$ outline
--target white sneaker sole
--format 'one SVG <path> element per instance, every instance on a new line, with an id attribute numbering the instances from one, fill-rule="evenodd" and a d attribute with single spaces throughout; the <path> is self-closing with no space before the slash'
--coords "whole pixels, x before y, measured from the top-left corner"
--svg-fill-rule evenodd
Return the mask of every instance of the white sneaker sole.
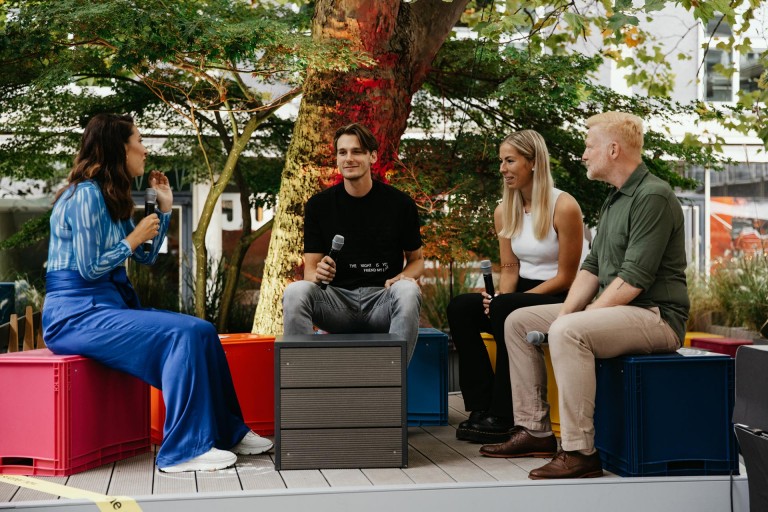
<path id="1" fill-rule="evenodd" d="M 272 449 L 274 443 L 270 442 L 269 445 L 262 446 L 256 447 L 250 447 L 232 448 L 231 451 L 237 455 L 255 455 L 264 453 Z"/>
<path id="2" fill-rule="evenodd" d="M 233 454 L 232 457 L 228 457 L 225 459 L 214 461 L 202 461 L 192 460 L 172 466 L 158 469 L 165 473 L 177 473 L 193 471 L 212 471 L 225 469 L 235 464 L 238 458 Z"/>

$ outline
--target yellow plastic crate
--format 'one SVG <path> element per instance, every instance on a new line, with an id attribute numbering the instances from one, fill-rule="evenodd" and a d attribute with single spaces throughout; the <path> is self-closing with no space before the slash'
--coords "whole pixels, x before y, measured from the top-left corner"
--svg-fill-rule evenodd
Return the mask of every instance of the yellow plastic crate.
<path id="1" fill-rule="evenodd" d="M 550 407 L 550 417 L 553 431 L 556 436 L 560 437 L 560 424 L 558 398 L 558 390 L 554 375 L 548 344 L 543 344 L 542 347 L 544 351 L 545 360 L 547 375 L 547 388 L 548 390 L 547 397 Z M 487 333 L 482 333 L 481 335 L 489 355 L 494 371 L 496 364 L 496 343 L 493 336 Z"/>
<path id="2" fill-rule="evenodd" d="M 481 336 L 488 352 L 491 364 L 495 373 L 496 363 L 496 343 L 494 338 L 491 334 L 485 333 L 481 333 Z"/>
<path id="3" fill-rule="evenodd" d="M 548 344 L 541 344 L 544 353 L 547 376 L 547 398 L 550 408 L 550 417 L 552 430 L 558 438 L 560 436 L 561 431 L 560 426 L 559 410 L 558 395 L 558 388 L 555 378 Z"/>

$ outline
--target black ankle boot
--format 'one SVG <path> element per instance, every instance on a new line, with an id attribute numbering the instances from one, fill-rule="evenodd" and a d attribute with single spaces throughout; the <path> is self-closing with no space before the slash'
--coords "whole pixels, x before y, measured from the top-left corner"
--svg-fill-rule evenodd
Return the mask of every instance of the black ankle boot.
<path id="1" fill-rule="evenodd" d="M 487 413 L 486 411 L 471 411 L 468 419 L 460 423 L 458 426 L 456 435 L 457 439 L 464 439 L 463 434 L 471 425 L 476 424 L 486 417 Z"/>
<path id="2" fill-rule="evenodd" d="M 463 430 L 461 439 L 477 443 L 489 444 L 496 443 L 501 443 L 507 440 L 510 435 L 510 431 L 514 425 L 513 419 L 499 417 L 490 415 L 487 415 L 477 422 L 471 423 Z"/>

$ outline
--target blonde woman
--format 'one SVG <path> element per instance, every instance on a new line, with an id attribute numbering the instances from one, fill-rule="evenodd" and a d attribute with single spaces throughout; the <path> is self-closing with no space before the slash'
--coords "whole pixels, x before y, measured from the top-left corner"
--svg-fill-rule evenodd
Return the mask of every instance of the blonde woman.
<path id="1" fill-rule="evenodd" d="M 448 317 L 452 338 L 459 354 L 459 378 L 466 409 L 470 414 L 469 419 L 459 425 L 456 438 L 479 443 L 498 443 L 507 440 L 513 422 L 509 364 L 504 338 L 504 321 L 511 312 L 522 307 L 563 302 L 585 252 L 582 215 L 579 205 L 572 196 L 555 188 L 551 176 L 548 151 L 543 137 L 535 130 L 522 130 L 511 134 L 503 140 L 499 148 L 500 170 L 503 180 L 502 201 L 493 214 L 500 245 L 501 273 L 497 297 L 490 297 L 485 292 L 456 296 L 448 306 Z M 492 333 L 496 340 L 497 354 L 495 375 L 480 332 Z"/>

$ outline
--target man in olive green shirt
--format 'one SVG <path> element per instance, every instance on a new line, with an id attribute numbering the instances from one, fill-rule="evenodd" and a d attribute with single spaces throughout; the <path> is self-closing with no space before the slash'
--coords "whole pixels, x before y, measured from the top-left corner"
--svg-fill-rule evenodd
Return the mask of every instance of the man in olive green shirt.
<path id="1" fill-rule="evenodd" d="M 505 340 L 509 353 L 515 425 L 506 443 L 481 447 L 481 454 L 494 457 L 554 457 L 552 461 L 530 472 L 531 479 L 598 477 L 602 475 L 600 458 L 594 447 L 595 358 L 610 358 L 622 355 L 675 351 L 682 344 L 689 307 L 685 277 L 684 220 L 681 206 L 668 184 L 649 173 L 642 161 L 643 128 L 641 119 L 631 114 L 608 112 L 587 119 L 588 132 L 583 157 L 589 179 L 604 181 L 615 187 L 602 207 L 594 243 L 563 304 L 530 307 L 514 311 L 505 321 Z M 547 332 L 553 368 L 559 391 L 562 449 L 559 453 L 550 425 L 546 373 L 542 348 L 526 342 L 526 334 L 532 331 Z"/>

